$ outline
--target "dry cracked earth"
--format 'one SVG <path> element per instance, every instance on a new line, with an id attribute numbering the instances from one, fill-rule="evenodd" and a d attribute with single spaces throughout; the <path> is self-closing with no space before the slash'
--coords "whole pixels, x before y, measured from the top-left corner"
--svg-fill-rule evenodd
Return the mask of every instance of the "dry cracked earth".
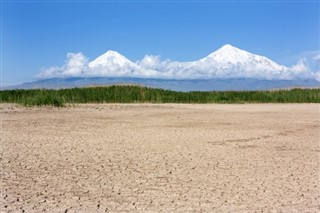
<path id="1" fill-rule="evenodd" d="M 1 183 L 0 212 L 182 212 L 320 212 L 320 104 L 253 104 L 231 105 L 128 104 L 75 105 L 64 108 L 37 107 L 27 108 L 10 104 L 1 104 Z"/>

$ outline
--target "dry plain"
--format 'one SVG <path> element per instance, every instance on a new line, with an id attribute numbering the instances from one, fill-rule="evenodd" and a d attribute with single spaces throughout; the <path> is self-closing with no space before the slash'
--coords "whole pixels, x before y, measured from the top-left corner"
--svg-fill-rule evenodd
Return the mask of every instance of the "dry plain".
<path id="1" fill-rule="evenodd" d="M 63 108 L 39 107 L 27 108 L 10 104 L 1 104 L 1 195 L 0 202 L 1 212 L 184 212 L 320 212 L 320 104 L 263 104 L 217 105 L 205 104 L 201 105 L 167 104 L 98 104 L 76 105 Z"/>

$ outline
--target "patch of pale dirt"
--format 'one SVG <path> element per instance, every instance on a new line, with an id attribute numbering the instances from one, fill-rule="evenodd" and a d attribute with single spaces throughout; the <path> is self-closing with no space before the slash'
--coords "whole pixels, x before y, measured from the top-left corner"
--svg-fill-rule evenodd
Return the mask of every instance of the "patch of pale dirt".
<path id="1" fill-rule="evenodd" d="M 256 104 L 230 105 L 126 104 L 76 105 L 61 109 L 48 107 L 36 108 L 26 108 L 10 104 L 1 104 L 1 193 L 0 202 L 1 212 L 184 212 L 320 212 L 320 145 L 319 104 Z"/>

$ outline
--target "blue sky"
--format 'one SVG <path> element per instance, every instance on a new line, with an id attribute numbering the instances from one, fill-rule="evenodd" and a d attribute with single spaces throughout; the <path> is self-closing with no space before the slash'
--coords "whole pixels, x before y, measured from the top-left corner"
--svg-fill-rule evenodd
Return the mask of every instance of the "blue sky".
<path id="1" fill-rule="evenodd" d="M 256 54 L 264 55 L 278 63 L 288 66 L 295 64 L 302 57 L 313 57 L 319 49 L 319 18 L 320 5 L 319 1 L 271 1 L 221 2 L 214 1 L 194 2 L 160 2 L 150 2 L 144 1 L 132 2 L 128 1 L 122 2 L 88 1 L 76 2 L 50 1 L 42 2 L 32 1 L 28 2 L 20 1 L 3 1 L 1 5 L 2 41 L 2 85 L 8 85 L 32 80 L 39 71 L 46 67 L 64 65 L 66 54 L 70 52 L 81 52 L 91 60 L 110 49 L 117 51 L 133 61 L 142 59 L 145 54 L 160 55 L 162 59 L 168 59 L 180 61 L 197 60 L 207 55 L 227 43 Z"/>

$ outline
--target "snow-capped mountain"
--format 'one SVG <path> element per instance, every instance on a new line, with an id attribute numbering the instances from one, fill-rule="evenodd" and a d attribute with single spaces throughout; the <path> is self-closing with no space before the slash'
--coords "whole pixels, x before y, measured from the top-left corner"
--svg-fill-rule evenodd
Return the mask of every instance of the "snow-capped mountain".
<path id="1" fill-rule="evenodd" d="M 229 44 L 226 45 L 222 46 L 221 48 L 214 52 L 210 54 L 206 57 L 202 59 L 199 61 L 204 62 L 218 65 L 219 66 L 215 68 L 225 68 L 226 65 L 230 67 L 230 65 L 232 65 L 247 66 L 248 68 L 255 67 L 265 69 L 277 70 L 281 70 L 285 69 L 285 67 L 278 64 L 267 58 L 263 56 L 256 55 L 248 52 L 244 50 L 239 49 Z"/>
<path id="2" fill-rule="evenodd" d="M 193 62 L 191 67 L 188 68 L 190 69 L 206 71 L 206 74 L 210 74 L 212 78 L 213 77 L 223 77 L 227 76 L 234 77 L 257 78 L 272 79 L 277 76 L 281 79 L 289 79 L 293 77 L 288 72 L 289 68 L 278 64 L 264 56 L 256 55 L 228 44 L 223 46 L 216 51 L 201 59 Z"/>
<path id="3" fill-rule="evenodd" d="M 131 75 L 138 70 L 139 70 L 139 67 L 134 63 L 122 55 L 115 51 L 110 50 L 88 63 L 88 67 L 87 74 L 89 76 L 109 76 L 118 77 Z"/>
<path id="4" fill-rule="evenodd" d="M 87 76 L 93 77 L 107 77 L 105 76 L 112 77 L 153 77 L 157 76 L 157 72 L 151 69 L 145 72 L 146 69 L 131 61 L 124 56 L 117 52 L 112 50 L 110 50 L 105 53 L 92 61 L 88 65 Z"/>
<path id="5" fill-rule="evenodd" d="M 76 74 L 81 72 L 81 77 L 125 77 L 165 79 L 192 79 L 237 78 L 249 78 L 256 79 L 279 80 L 304 79 L 315 79 L 320 80 L 320 73 L 311 71 L 303 62 L 298 62 L 298 64 L 292 67 L 288 67 L 280 65 L 264 56 L 256 55 L 240 49 L 229 44 L 227 44 L 205 57 L 196 61 L 182 62 L 166 60 L 161 61 L 159 56 L 146 55 L 143 59 L 134 63 L 116 51 L 108 51 L 87 64 L 81 63 L 76 63 L 79 57 L 82 61 L 88 61 L 82 53 L 72 54 L 68 54 L 68 60 L 73 62 L 66 65 L 68 66 L 56 67 L 52 67 L 42 72 L 39 76 L 43 78 L 58 77 L 68 77 L 69 73 L 73 73 L 72 77 L 77 77 Z M 76 69 L 72 66 L 76 64 Z"/>
<path id="6" fill-rule="evenodd" d="M 205 57 L 199 60 L 188 62 L 173 62 L 169 61 L 154 63 L 152 67 L 154 70 L 160 72 L 160 77 L 165 78 L 168 76 L 173 79 L 197 79 L 220 78 L 243 78 L 266 79 L 270 80 L 275 79 L 287 80 L 299 78 L 315 78 L 314 74 L 310 72 L 305 64 L 301 63 L 291 68 L 280 65 L 263 56 L 253 54 L 235 47 L 229 44 L 227 44 Z M 145 68 L 143 65 L 141 68 Z"/>
<path id="7" fill-rule="evenodd" d="M 110 50 L 95 59 L 88 64 L 89 67 L 95 69 L 93 68 L 101 67 L 105 67 L 118 66 L 119 68 L 134 67 L 137 65 L 122 55 L 115 51 Z"/>

